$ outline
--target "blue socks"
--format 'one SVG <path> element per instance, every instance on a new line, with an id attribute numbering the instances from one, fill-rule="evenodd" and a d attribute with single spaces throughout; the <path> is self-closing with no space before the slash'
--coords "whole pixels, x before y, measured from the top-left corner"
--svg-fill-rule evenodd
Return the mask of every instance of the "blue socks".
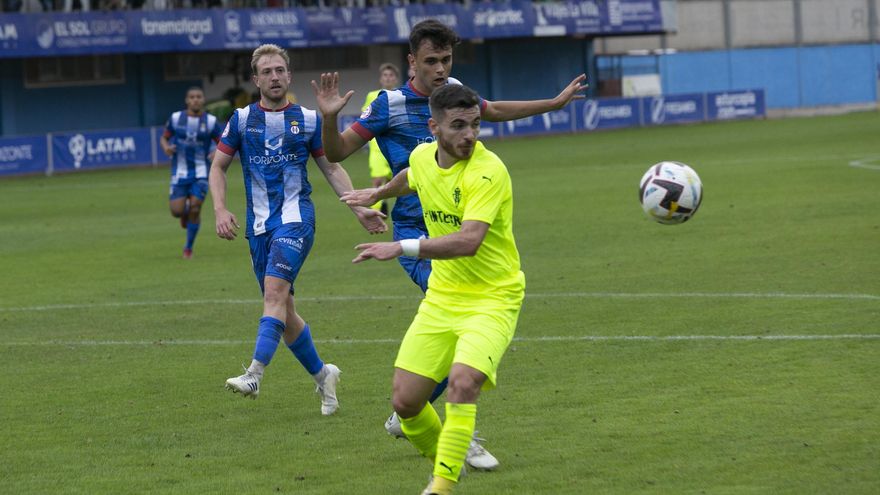
<path id="1" fill-rule="evenodd" d="M 198 232 L 200 227 L 200 223 L 194 223 L 188 222 L 186 228 L 187 236 L 185 248 L 191 250 L 193 246 L 195 238 Z"/>
<path id="2" fill-rule="evenodd" d="M 296 340 L 291 344 L 288 347 L 306 370 L 313 375 L 321 371 L 324 365 L 318 354 L 313 342 L 308 324 L 307 323 L 303 330 Z"/>
<path id="3" fill-rule="evenodd" d="M 265 365 L 269 365 L 272 358 L 277 348 L 283 332 L 285 328 L 285 323 L 269 316 L 263 316 L 260 321 L 253 358 Z"/>

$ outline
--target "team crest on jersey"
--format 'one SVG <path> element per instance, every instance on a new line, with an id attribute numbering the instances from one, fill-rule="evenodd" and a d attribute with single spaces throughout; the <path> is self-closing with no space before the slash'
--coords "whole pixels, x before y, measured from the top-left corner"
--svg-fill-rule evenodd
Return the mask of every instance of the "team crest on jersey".
<path id="1" fill-rule="evenodd" d="M 459 187 L 458 188 L 457 186 L 453 192 L 453 200 L 456 207 L 458 207 L 461 199 L 461 191 Z"/>
<path id="2" fill-rule="evenodd" d="M 228 136 L 230 129 L 230 125 L 228 121 L 227 124 L 223 131 L 222 136 L 224 138 Z"/>
<path id="3" fill-rule="evenodd" d="M 360 116 L 361 119 L 365 119 L 370 116 L 371 112 L 371 106 L 367 106 L 367 107 L 362 113 Z"/>
<path id="4" fill-rule="evenodd" d="M 298 121 L 294 120 L 290 122 L 290 129 L 291 133 L 295 135 L 300 133 L 300 128 L 298 125 Z"/>

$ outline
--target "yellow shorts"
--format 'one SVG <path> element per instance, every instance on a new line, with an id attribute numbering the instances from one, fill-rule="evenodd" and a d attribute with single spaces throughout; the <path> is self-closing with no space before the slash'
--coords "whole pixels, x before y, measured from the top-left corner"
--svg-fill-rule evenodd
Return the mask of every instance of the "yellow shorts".
<path id="1" fill-rule="evenodd" d="M 463 296 L 458 298 L 432 297 L 431 291 L 423 301 L 401 344 L 395 364 L 399 368 L 440 382 L 447 376 L 453 363 L 461 363 L 481 371 L 488 377 L 483 386 L 484 390 L 494 388 L 497 382 L 497 370 L 501 359 L 513 337 L 522 302 L 522 293 L 507 302 L 501 302 L 496 299 L 486 300 Z"/>
<path id="2" fill-rule="evenodd" d="M 375 139 L 372 139 L 369 143 L 369 159 L 368 159 L 370 175 L 371 178 L 383 178 L 392 179 L 392 171 L 387 161 L 376 143 Z"/>

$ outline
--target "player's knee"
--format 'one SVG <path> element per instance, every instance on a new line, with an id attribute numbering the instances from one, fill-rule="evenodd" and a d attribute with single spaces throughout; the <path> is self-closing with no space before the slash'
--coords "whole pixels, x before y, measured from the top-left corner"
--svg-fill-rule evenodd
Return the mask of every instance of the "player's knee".
<path id="1" fill-rule="evenodd" d="M 266 283 L 264 287 L 264 304 L 268 307 L 287 309 L 286 306 L 290 288 L 281 286 L 277 284 Z"/>
<path id="2" fill-rule="evenodd" d="M 395 412 L 400 416 L 404 418 L 408 418 L 416 416 L 425 406 L 425 403 L 412 400 L 407 397 L 399 395 L 394 395 L 392 398 L 392 405 Z"/>
<path id="3" fill-rule="evenodd" d="M 454 374 L 449 377 L 449 381 L 447 391 L 447 400 L 451 402 L 460 403 L 470 403 L 475 402 L 479 395 L 482 383 L 470 374 Z"/>

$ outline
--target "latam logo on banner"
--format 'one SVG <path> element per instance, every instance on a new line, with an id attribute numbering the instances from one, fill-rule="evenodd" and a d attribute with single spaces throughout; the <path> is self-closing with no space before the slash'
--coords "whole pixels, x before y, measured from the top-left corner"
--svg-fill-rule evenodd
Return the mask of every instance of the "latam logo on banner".
<path id="1" fill-rule="evenodd" d="M 54 170 L 59 171 L 139 164 L 150 164 L 152 160 L 151 137 L 149 129 L 135 129 L 128 131 L 115 131 L 57 134 L 52 136 L 52 145 L 54 157 Z"/>

